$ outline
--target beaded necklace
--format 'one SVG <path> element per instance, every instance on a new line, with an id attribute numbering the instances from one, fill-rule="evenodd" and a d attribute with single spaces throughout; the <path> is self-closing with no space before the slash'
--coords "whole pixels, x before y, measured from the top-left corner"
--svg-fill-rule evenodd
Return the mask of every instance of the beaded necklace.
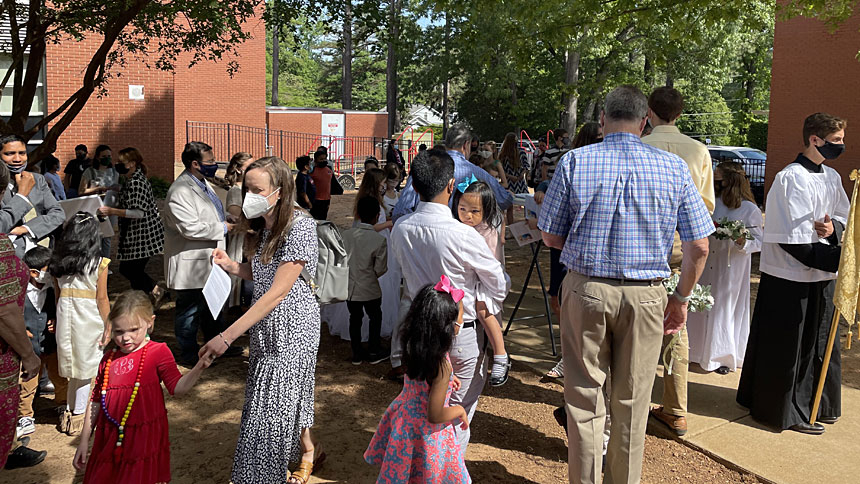
<path id="1" fill-rule="evenodd" d="M 146 353 L 150 345 L 146 344 L 143 348 L 134 386 L 132 393 L 123 415 L 122 419 L 118 422 L 114 417 L 109 414 L 106 404 L 106 391 L 108 387 L 111 363 L 117 351 L 115 347 L 106 362 L 101 392 L 101 408 L 106 418 L 117 427 L 119 432 L 116 444 L 115 457 L 118 457 L 117 451 L 120 451 L 123 443 L 125 426 L 139 389 Z"/>

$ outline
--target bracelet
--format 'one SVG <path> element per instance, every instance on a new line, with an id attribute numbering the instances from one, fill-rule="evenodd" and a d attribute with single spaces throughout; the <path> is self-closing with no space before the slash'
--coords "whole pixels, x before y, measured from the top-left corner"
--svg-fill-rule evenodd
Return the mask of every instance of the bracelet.
<path id="1" fill-rule="evenodd" d="M 219 334 L 224 342 L 227 348 L 231 347 L 230 346 L 230 342 L 229 344 L 226 339 L 223 335 L 223 333 L 219 333 Z"/>
<path id="2" fill-rule="evenodd" d="M 674 293 L 673 291 L 673 295 L 676 299 L 682 303 L 688 303 L 692 297 L 692 293 L 689 295 L 685 297 L 680 295 L 676 290 Z"/>

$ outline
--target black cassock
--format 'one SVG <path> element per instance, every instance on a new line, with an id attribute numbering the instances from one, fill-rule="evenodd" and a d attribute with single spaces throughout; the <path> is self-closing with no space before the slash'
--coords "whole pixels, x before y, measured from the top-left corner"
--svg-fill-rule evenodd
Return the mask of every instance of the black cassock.
<path id="1" fill-rule="evenodd" d="M 835 281 L 796 282 L 762 272 L 736 401 L 750 410 L 751 416 L 761 423 L 781 429 L 809 421 L 814 397 L 819 379 L 834 311 L 833 298 Z M 834 232 L 825 243 L 797 244 L 780 244 L 776 250 L 783 250 L 807 267 L 828 272 L 837 272 L 841 252 L 840 239 L 845 226 L 834 220 Z M 838 340 L 832 352 L 817 418 L 841 416 L 841 360 Z"/>

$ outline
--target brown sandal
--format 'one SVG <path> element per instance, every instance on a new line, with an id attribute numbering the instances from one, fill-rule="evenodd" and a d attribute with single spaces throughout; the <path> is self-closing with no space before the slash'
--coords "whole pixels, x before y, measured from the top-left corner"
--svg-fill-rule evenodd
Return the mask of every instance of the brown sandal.
<path id="1" fill-rule="evenodd" d="M 313 462 L 301 461 L 289 477 L 288 482 L 295 482 L 298 484 L 306 484 L 309 480 L 313 472 L 320 469 L 326 458 L 326 453 L 320 449 L 322 449 L 321 445 L 317 444 L 314 449 L 315 457 Z"/>

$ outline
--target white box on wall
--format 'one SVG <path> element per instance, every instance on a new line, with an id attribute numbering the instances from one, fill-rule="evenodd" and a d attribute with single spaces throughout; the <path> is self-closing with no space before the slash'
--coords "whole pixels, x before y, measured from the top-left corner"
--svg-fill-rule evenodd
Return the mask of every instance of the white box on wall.
<path id="1" fill-rule="evenodd" d="M 144 85 L 129 85 L 129 100 L 144 100 Z"/>

